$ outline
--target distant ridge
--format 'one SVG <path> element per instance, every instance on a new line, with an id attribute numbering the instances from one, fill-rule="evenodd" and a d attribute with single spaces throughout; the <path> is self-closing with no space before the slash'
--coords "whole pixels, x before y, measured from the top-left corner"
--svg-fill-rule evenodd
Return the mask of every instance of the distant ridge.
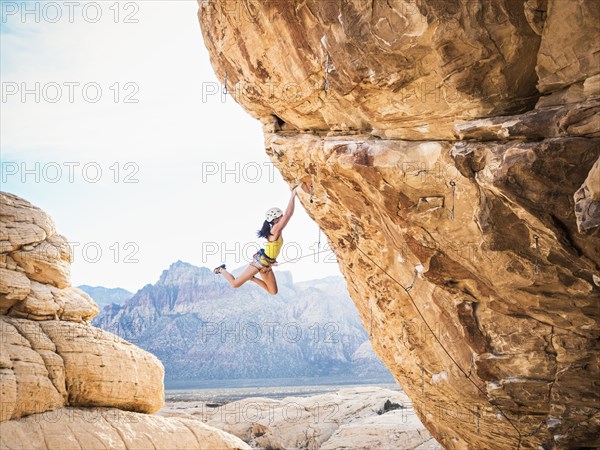
<path id="1" fill-rule="evenodd" d="M 328 277 L 324 279 L 294 283 L 290 272 L 276 271 L 279 288 L 278 296 L 270 296 L 250 282 L 239 289 L 232 289 L 223 278 L 207 270 L 178 260 L 163 272 L 156 283 L 146 285 L 121 305 L 117 304 L 106 306 L 94 320 L 94 325 L 119 335 L 158 356 L 165 366 L 165 378 L 169 381 L 252 378 L 328 377 L 341 375 L 359 378 L 381 378 L 392 382 L 392 377 L 373 352 L 354 305 L 349 297 L 343 277 Z"/>
<path id="2" fill-rule="evenodd" d="M 89 294 L 99 306 L 102 307 L 112 304 L 122 304 L 134 295 L 133 293 L 122 288 L 109 288 L 98 286 L 81 285 L 77 287 Z"/>

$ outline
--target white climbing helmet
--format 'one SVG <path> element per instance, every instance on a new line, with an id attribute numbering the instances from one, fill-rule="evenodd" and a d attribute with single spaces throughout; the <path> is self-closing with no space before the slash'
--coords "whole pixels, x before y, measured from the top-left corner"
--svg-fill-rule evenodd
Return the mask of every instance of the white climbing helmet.
<path id="1" fill-rule="evenodd" d="M 280 217 L 283 215 L 283 211 L 280 208 L 274 207 L 268 210 L 266 214 L 266 220 L 267 222 L 271 222 L 275 219 Z"/>

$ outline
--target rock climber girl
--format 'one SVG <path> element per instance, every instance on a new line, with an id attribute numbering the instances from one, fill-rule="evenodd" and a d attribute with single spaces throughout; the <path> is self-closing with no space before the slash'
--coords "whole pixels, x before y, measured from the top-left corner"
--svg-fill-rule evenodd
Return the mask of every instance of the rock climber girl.
<path id="1" fill-rule="evenodd" d="M 292 190 L 290 199 L 285 212 L 276 207 L 269 209 L 266 213 L 266 218 L 261 229 L 257 233 L 258 237 L 267 238 L 265 248 L 254 254 L 253 260 L 245 270 L 236 278 L 226 270 L 226 265 L 223 264 L 214 269 L 214 274 L 222 274 L 233 288 L 238 288 L 248 281 L 252 281 L 272 295 L 276 295 L 278 291 L 276 279 L 271 267 L 277 263 L 276 259 L 280 252 L 283 245 L 283 241 L 282 232 L 294 213 L 295 199 L 297 192 L 302 186 L 298 185 Z M 262 280 L 256 276 L 259 272 Z"/>

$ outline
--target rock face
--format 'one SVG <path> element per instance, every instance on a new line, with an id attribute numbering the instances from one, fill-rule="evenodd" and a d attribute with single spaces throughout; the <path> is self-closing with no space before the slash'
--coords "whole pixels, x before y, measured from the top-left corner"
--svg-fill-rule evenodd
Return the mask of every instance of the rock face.
<path id="1" fill-rule="evenodd" d="M 264 124 L 266 151 L 290 185 L 303 181 L 312 187 L 312 196 L 301 194 L 303 205 L 325 233 L 334 250 L 364 324 L 373 322 L 372 345 L 412 400 L 423 423 L 446 448 L 567 448 L 600 446 L 600 272 L 600 215 L 598 168 L 600 153 L 600 3 L 594 0 L 366 1 L 357 0 L 285 2 L 217 1 L 200 2 L 199 19 L 213 67 L 237 102 Z"/>
<path id="2" fill-rule="evenodd" d="M 375 448 L 392 449 L 438 450 L 442 448 L 420 422 L 415 414 L 409 399 L 403 392 L 374 387 L 345 388 L 337 392 L 307 397 L 289 397 L 279 400 L 260 398 L 250 398 L 230 403 L 217 408 L 200 407 L 185 409 L 185 414 L 200 418 L 208 424 L 238 436 L 254 448 L 289 449 L 359 449 L 370 450 Z M 159 414 L 183 416 L 177 406 L 168 406 Z"/>
<path id="3" fill-rule="evenodd" d="M 18 197 L 0 191 L 0 276 L 0 306 L 0 449 L 95 448 L 159 448 L 248 448 L 241 440 L 208 427 L 197 421 L 183 421 L 139 414 L 156 412 L 164 404 L 163 367 L 157 358 L 114 335 L 89 325 L 88 320 L 97 314 L 98 308 L 86 293 L 69 285 L 70 250 L 64 238 L 56 234 L 52 220 L 44 212 Z"/>
<path id="4" fill-rule="evenodd" d="M 113 305 L 104 309 L 93 321 L 94 325 L 123 337 L 158 356 L 165 366 L 166 383 L 214 379 L 319 377 L 323 376 L 391 380 L 390 372 L 373 353 L 366 333 L 341 277 L 331 277 L 313 282 L 293 283 L 291 273 L 278 272 L 280 293 L 275 297 L 269 295 L 257 286 L 247 285 L 242 289 L 233 291 L 222 277 L 215 276 L 211 270 L 178 261 L 165 270 L 158 281 L 141 289 L 122 306 Z M 354 353 L 365 343 L 361 358 L 355 359 Z"/>
<path id="5" fill-rule="evenodd" d="M 452 138 L 454 120 L 522 110 L 534 104 L 536 95 L 536 53 L 541 39 L 530 26 L 523 7 L 515 8 L 515 2 L 487 0 L 480 2 L 415 1 L 369 2 L 358 0 L 293 2 L 277 0 L 260 5 L 247 0 L 227 5 L 225 1 L 199 2 L 205 42 L 211 54 L 216 72 L 223 80 L 226 73 L 230 92 L 255 117 L 266 120 L 273 114 L 296 130 L 369 130 L 375 136 L 406 138 Z"/>

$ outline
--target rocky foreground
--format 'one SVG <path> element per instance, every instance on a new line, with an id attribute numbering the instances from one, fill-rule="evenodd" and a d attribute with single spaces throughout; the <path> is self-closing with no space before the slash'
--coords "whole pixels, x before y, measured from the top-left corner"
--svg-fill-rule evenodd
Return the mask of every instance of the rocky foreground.
<path id="1" fill-rule="evenodd" d="M 163 366 L 157 358 L 115 335 L 89 325 L 89 320 L 98 313 L 98 308 L 86 293 L 71 286 L 69 281 L 71 254 L 66 238 L 56 233 L 53 221 L 47 214 L 25 200 L 0 191 L 0 449 L 74 449 L 78 450 L 101 449 L 245 449 L 249 447 L 238 438 L 207 425 L 198 419 L 168 418 L 151 415 L 162 407 L 164 402 Z"/>
<path id="2" fill-rule="evenodd" d="M 202 402 L 169 402 L 159 412 L 162 416 L 183 418 L 190 417 L 199 418 L 207 424 L 237 436 L 254 448 L 297 449 L 399 450 L 436 450 L 443 449 L 424 427 L 416 415 L 409 399 L 403 392 L 375 387 L 345 388 L 337 392 L 307 397 L 290 397 L 279 400 L 264 398 L 249 398 L 213 408 Z"/>

